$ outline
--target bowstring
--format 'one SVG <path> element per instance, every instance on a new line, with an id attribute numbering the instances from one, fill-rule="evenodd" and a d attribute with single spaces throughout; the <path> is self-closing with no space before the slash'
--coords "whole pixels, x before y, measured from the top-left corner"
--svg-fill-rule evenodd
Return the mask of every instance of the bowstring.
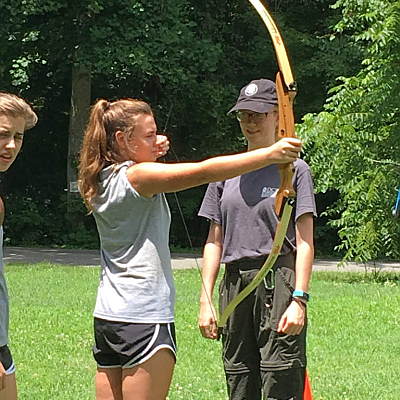
<path id="1" fill-rule="evenodd" d="M 200 267 L 197 257 L 196 258 L 194 247 L 182 209 L 181 205 L 178 198 L 177 192 L 173 192 L 174 198 L 177 205 L 178 211 L 183 224 L 186 236 L 191 250 L 194 255 L 195 265 L 200 277 L 203 289 L 213 317 L 217 324 L 217 318 L 214 310 L 212 301 L 205 284 L 202 274 L 202 270 Z M 165 134 L 166 132 L 174 104 L 172 101 L 167 117 L 165 125 L 163 132 Z M 177 155 L 173 147 L 170 142 L 169 147 L 176 161 L 181 162 Z M 163 163 L 167 163 L 166 156 L 163 157 Z"/>

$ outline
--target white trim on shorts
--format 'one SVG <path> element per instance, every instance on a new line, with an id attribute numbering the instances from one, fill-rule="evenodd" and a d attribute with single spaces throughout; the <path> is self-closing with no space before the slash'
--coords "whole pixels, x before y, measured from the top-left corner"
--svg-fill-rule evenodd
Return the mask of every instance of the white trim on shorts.
<path id="1" fill-rule="evenodd" d="M 171 332 L 171 325 L 172 327 L 171 323 L 168 323 L 167 326 L 168 330 L 171 340 L 171 341 L 174 345 L 173 348 L 174 346 L 173 350 L 172 350 L 176 358 L 176 353 L 177 349 L 176 348 L 176 344 L 173 338 L 173 336 Z"/>
<path id="2" fill-rule="evenodd" d="M 5 370 L 6 375 L 10 375 L 14 373 L 15 373 L 16 369 L 16 367 L 13 361 L 11 365 L 6 371 Z"/>
<path id="3" fill-rule="evenodd" d="M 158 336 L 160 329 L 160 324 L 156 324 L 156 328 L 152 338 L 147 347 L 139 354 L 126 364 L 122 366 L 122 370 L 123 369 L 133 368 L 143 363 L 149 359 L 158 351 L 162 349 L 170 349 L 173 353 L 176 359 L 176 348 L 166 344 L 160 345 L 155 348 L 146 356 L 140 359 L 140 357 L 148 351 L 152 346 L 156 340 Z M 176 344 L 175 343 L 171 334 L 170 326 L 169 322 L 167 325 L 169 334 L 171 339 L 172 343 Z M 136 362 L 139 358 L 140 361 Z"/>
<path id="4" fill-rule="evenodd" d="M 104 366 L 97 363 L 97 367 L 103 369 L 112 369 L 119 368 L 126 369 L 133 368 L 143 363 L 149 359 L 158 351 L 162 349 L 169 349 L 173 354 L 176 359 L 176 344 L 173 338 L 171 331 L 171 327 L 172 323 L 166 323 L 171 342 L 175 345 L 172 346 L 165 344 L 160 345 L 155 348 L 146 356 L 141 359 L 139 358 L 149 350 L 156 340 L 159 334 L 161 324 L 157 323 L 159 324 L 155 324 L 155 331 L 149 343 L 143 351 L 123 366 L 119 365 L 110 365 Z M 139 361 L 135 361 L 139 359 Z"/>

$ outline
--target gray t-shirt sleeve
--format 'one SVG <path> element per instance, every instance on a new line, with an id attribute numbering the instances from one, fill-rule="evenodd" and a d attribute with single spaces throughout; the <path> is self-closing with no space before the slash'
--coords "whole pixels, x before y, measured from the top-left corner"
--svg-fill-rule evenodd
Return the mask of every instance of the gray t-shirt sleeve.
<path id="1" fill-rule="evenodd" d="M 220 203 L 223 187 L 223 182 L 215 182 L 209 184 L 203 199 L 198 215 L 206 218 L 220 225 L 222 224 L 222 217 L 221 212 Z"/>
<path id="2" fill-rule="evenodd" d="M 8 338 L 9 316 L 9 299 L 4 270 L 3 255 L 3 228 L 4 227 L 0 226 L 0 347 L 4 346 L 8 344 Z"/>
<path id="3" fill-rule="evenodd" d="M 316 205 L 313 187 L 313 182 L 310 168 L 304 161 L 298 160 L 295 165 L 296 165 L 295 173 L 293 181 L 295 192 L 296 190 L 296 202 L 295 219 L 296 221 L 301 216 L 307 213 L 311 213 L 315 217 L 317 217 Z"/>

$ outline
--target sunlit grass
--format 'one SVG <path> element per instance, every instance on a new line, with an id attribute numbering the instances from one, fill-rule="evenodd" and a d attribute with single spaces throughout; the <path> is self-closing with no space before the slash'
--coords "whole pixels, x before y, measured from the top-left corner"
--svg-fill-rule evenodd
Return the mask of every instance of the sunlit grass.
<path id="1" fill-rule="evenodd" d="M 384 275 L 374 278 L 371 274 L 363 279 L 363 275 L 338 273 L 315 273 L 312 283 L 313 298 L 309 308 L 310 324 L 308 339 L 309 372 L 313 380 L 313 388 L 316 394 L 315 399 L 334 400 L 344 399 L 355 400 L 398 400 L 400 396 L 400 385 L 398 377 L 400 372 L 400 343 L 399 339 L 400 307 L 400 289 L 398 285 L 399 275 L 386 275 L 387 279 L 383 279 Z"/>
<path id="2" fill-rule="evenodd" d="M 400 373 L 400 347 L 399 332 L 400 316 L 399 275 L 378 276 L 343 273 L 326 273 L 318 272 L 313 275 L 311 286 L 312 299 L 309 305 L 308 357 L 310 374 L 315 400 L 398 400 L 400 391 L 398 377 Z M 94 400 L 93 379 L 96 367 L 91 352 L 92 340 L 92 313 L 95 301 L 99 272 L 99 268 L 68 267 L 45 264 L 31 265 L 7 265 L 6 271 L 11 301 L 10 345 L 17 367 L 17 376 L 20 400 Z M 227 398 L 221 358 L 221 342 L 204 340 L 197 329 L 198 299 L 201 286 L 198 270 L 193 269 L 175 271 L 177 291 L 176 320 L 178 347 L 178 360 L 168 400 L 186 399 L 223 400 Z"/>

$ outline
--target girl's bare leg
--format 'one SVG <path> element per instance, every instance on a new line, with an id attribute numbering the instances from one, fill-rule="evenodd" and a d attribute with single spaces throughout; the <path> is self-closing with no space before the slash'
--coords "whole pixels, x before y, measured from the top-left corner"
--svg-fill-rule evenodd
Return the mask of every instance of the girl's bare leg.
<path id="1" fill-rule="evenodd" d="M 98 368 L 96 375 L 95 381 L 96 391 L 96 396 L 97 400 L 123 400 L 122 393 L 122 368 Z"/>
<path id="2" fill-rule="evenodd" d="M 0 400 L 17 400 L 17 389 L 16 382 L 15 373 L 12 373 L 12 374 L 4 376 L 2 379 L 2 385 L 0 385 Z"/>
<path id="3" fill-rule="evenodd" d="M 165 400 L 167 396 L 171 381 L 175 364 L 175 358 L 172 352 L 168 349 L 161 349 L 154 354 L 150 359 L 136 367 L 123 370 L 123 378 L 122 384 L 123 400 Z"/>

